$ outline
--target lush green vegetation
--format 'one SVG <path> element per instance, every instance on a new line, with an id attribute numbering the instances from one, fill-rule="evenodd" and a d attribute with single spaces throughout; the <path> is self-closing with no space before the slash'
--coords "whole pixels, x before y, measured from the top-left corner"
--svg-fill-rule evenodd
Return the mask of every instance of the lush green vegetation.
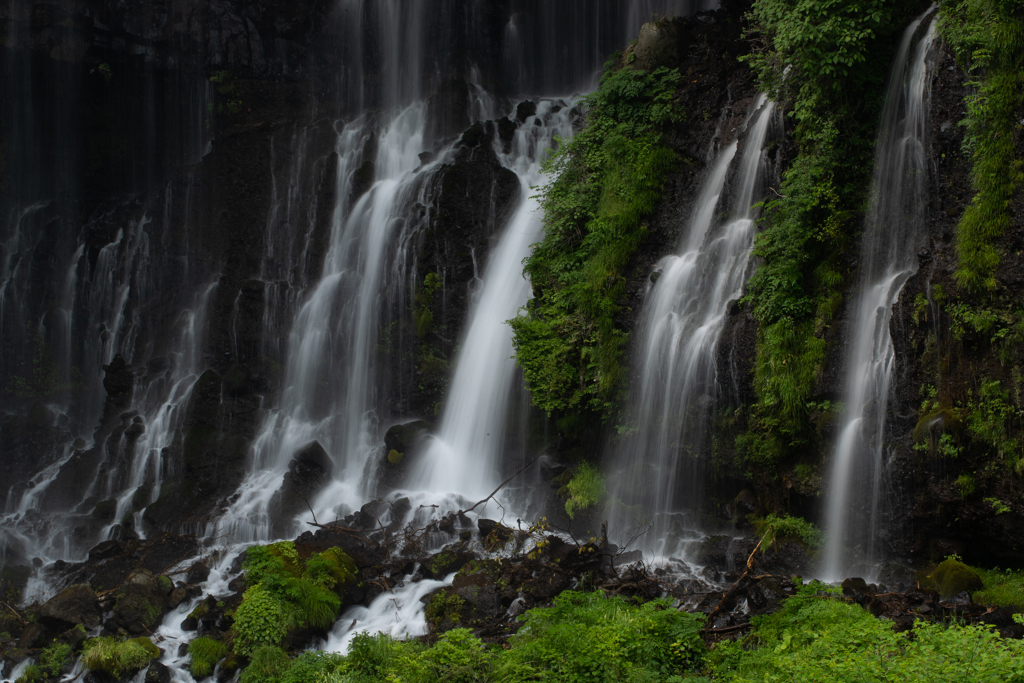
<path id="1" fill-rule="evenodd" d="M 556 598 L 552 607 L 529 610 L 520 631 L 503 646 L 487 646 L 465 628 L 444 632 L 431 647 L 417 640 L 399 641 L 383 634 L 356 636 L 348 655 L 307 651 L 291 662 L 280 648 L 259 647 L 243 677 L 243 683 L 308 683 L 446 683 L 548 681 L 579 683 L 622 681 L 633 683 L 682 683 L 686 681 L 807 681 L 832 682 L 951 681 L 1024 681 L 1024 641 L 1002 640 L 989 626 L 917 623 L 912 634 L 894 632 L 891 622 L 875 618 L 869 612 L 842 599 L 840 589 L 813 582 L 782 603 L 777 613 L 753 618 L 754 630 L 742 641 L 721 643 L 709 652 L 699 635 L 704 617 L 674 610 L 666 599 L 643 604 L 597 592 L 566 591 Z"/>
<path id="2" fill-rule="evenodd" d="M 280 542 L 266 546 L 252 546 L 247 552 L 244 567 L 248 588 L 235 614 L 233 628 L 234 636 L 233 649 L 236 653 L 249 656 L 262 646 L 280 646 L 289 633 L 298 628 L 308 628 L 324 631 L 332 625 L 342 604 L 338 591 L 347 583 L 356 581 L 357 569 L 351 559 L 337 547 L 312 555 L 303 563 L 291 542 Z"/>
<path id="3" fill-rule="evenodd" d="M 788 539 L 798 540 L 811 550 L 817 550 L 824 546 L 825 534 L 813 524 L 800 517 L 786 515 L 778 516 L 774 514 L 770 514 L 762 519 L 758 519 L 753 522 L 757 535 L 762 538 L 762 550 L 766 551 L 777 541 Z"/>
<path id="4" fill-rule="evenodd" d="M 624 270 L 648 231 L 643 221 L 659 200 L 666 172 L 676 163 L 675 155 L 664 143 L 661 129 L 681 116 L 672 99 L 681 77 L 676 69 L 659 68 L 651 73 L 616 68 L 610 61 L 598 89 L 581 103 L 587 114 L 587 126 L 570 140 L 559 140 L 558 149 L 545 162 L 544 169 L 553 179 L 539 192 L 546 223 L 545 236 L 523 264 L 533 284 L 534 298 L 511 323 L 517 357 L 536 405 L 563 418 L 562 429 L 572 431 L 572 416 L 590 413 L 607 419 L 616 409 L 622 388 L 623 372 L 620 360 L 628 337 L 618 320 L 625 283 Z"/>
<path id="5" fill-rule="evenodd" d="M 209 676 L 218 662 L 227 654 L 227 647 L 220 641 L 207 637 L 200 637 L 191 641 L 188 646 L 188 653 L 191 659 L 190 670 L 194 678 L 199 679 Z"/>
<path id="6" fill-rule="evenodd" d="M 577 511 L 596 505 L 603 500 L 607 492 L 606 490 L 604 476 L 600 469 L 588 462 L 585 462 L 578 466 L 566 487 L 567 498 L 565 506 L 566 512 L 570 518 L 574 518 Z"/>
<path id="7" fill-rule="evenodd" d="M 610 597 L 598 592 L 585 593 L 568 591 L 556 598 L 551 608 L 531 610 L 523 618 L 526 624 L 509 642 L 509 648 L 488 648 L 466 628 L 447 631 L 430 648 L 417 641 L 398 641 L 382 634 L 356 636 L 347 656 L 319 653 L 304 653 L 283 672 L 284 661 L 276 653 L 272 665 L 283 683 L 314 681 L 356 683 L 387 681 L 394 683 L 457 683 L 479 681 L 516 683 L 529 680 L 577 682 L 604 681 L 682 683 L 684 674 L 700 671 L 705 650 L 699 634 L 704 615 L 692 615 L 672 609 L 668 600 L 659 600 L 642 605 L 617 597 Z M 262 677 L 243 677 L 243 683 L 260 683 L 269 678 Z M 261 662 L 260 671 L 267 669 Z"/>
<path id="8" fill-rule="evenodd" d="M 56 642 L 43 650 L 40 654 L 39 659 L 39 663 L 41 667 L 48 672 L 50 677 L 55 677 L 59 676 L 72 657 L 72 647 L 68 643 Z"/>
<path id="9" fill-rule="evenodd" d="M 972 681 L 1024 681 L 1024 641 L 1002 639 L 990 626 L 948 625 L 918 622 L 912 633 L 895 633 L 890 622 L 877 619 L 859 606 L 847 603 L 829 593 L 822 584 L 811 584 L 784 602 L 782 608 L 773 615 L 754 618 L 755 630 L 743 641 L 721 644 L 711 652 L 716 681 L 743 682 L 781 681 L 822 682 L 857 681 L 862 683 L 900 681 L 943 683 L 951 680 Z"/>
<path id="10" fill-rule="evenodd" d="M 83 649 L 84 665 L 91 670 L 103 672 L 117 679 L 140 670 L 149 664 L 150 660 L 160 656 L 160 650 L 149 638 L 143 637 L 125 640 L 111 636 L 87 640 Z"/>
<path id="11" fill-rule="evenodd" d="M 975 592 L 972 596 L 975 601 L 980 604 L 1003 606 L 1013 606 L 1024 609 L 1024 571 L 1007 569 L 1002 571 L 998 568 L 990 570 L 976 569 L 984 585 L 982 590 Z"/>
<path id="12" fill-rule="evenodd" d="M 991 291 L 997 289 L 996 271 L 1001 259 L 995 240 L 1002 235 L 1010 224 L 1009 202 L 1024 184 L 1024 168 L 1015 151 L 1013 137 L 1017 122 L 1017 113 L 1024 97 L 1024 0 L 948 0 L 940 6 L 940 29 L 943 37 L 956 52 L 958 63 L 970 73 L 975 92 L 965 98 L 967 109 L 965 147 L 971 152 L 973 164 L 971 181 L 976 193 L 959 221 L 957 235 L 958 268 L 955 274 L 958 285 L 968 292 Z"/>
<path id="13" fill-rule="evenodd" d="M 819 406 L 813 402 L 814 386 L 827 352 L 826 332 L 842 301 L 841 290 L 847 274 L 842 258 L 858 234 L 873 162 L 873 146 L 892 50 L 893 34 L 905 20 L 909 3 L 902 0 L 860 0 L 849 2 L 810 0 L 756 0 L 749 16 L 756 49 L 747 59 L 759 76 L 762 88 L 780 102 L 790 102 L 798 153 L 787 170 L 777 197 L 764 205 L 763 229 L 756 239 L 755 255 L 763 260 L 750 283 L 748 299 L 760 324 L 754 380 L 756 400 L 748 420 L 749 431 L 737 444 L 752 466 L 773 473 L 780 462 L 814 439 L 809 417 Z"/>

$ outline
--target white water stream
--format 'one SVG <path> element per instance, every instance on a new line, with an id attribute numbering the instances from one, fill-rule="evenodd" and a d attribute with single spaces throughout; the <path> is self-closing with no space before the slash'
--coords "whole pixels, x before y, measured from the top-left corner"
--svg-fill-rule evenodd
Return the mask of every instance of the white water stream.
<path id="1" fill-rule="evenodd" d="M 828 539 L 822 578 L 834 581 L 856 574 L 870 578 L 882 552 L 878 548 L 884 490 L 886 414 L 895 355 L 888 324 L 904 283 L 918 270 L 917 251 L 926 238 L 926 206 L 927 160 L 924 143 L 930 82 L 929 52 L 935 33 L 932 7 L 905 29 L 892 69 L 877 144 L 871 207 L 863 238 L 859 293 L 850 317 L 849 347 L 843 403 L 846 411 L 833 454 L 827 493 L 826 528 Z M 931 21 L 922 35 L 922 23 Z"/>
<path id="2" fill-rule="evenodd" d="M 697 476 L 710 416 L 718 396 L 715 348 L 727 314 L 728 302 L 740 296 L 753 243 L 756 193 L 766 164 L 763 148 L 773 118 L 774 106 L 762 95 L 751 107 L 739 166 L 736 171 L 728 220 L 718 220 L 721 200 L 739 143 L 735 141 L 721 149 L 702 185 L 678 254 L 663 258 L 655 270 L 660 273 L 644 303 L 633 353 L 637 369 L 629 400 L 630 430 L 610 455 L 611 505 L 607 515 L 612 536 L 626 539 L 645 522 L 652 525 L 640 545 L 655 557 L 686 556 L 686 547 L 701 537 L 680 509 L 694 506 L 699 495 Z"/>

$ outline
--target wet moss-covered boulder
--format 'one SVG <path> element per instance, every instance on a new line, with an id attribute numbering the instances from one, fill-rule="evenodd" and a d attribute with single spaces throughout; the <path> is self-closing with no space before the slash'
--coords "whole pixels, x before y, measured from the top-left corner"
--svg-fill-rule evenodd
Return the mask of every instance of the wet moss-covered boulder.
<path id="1" fill-rule="evenodd" d="M 954 559 L 947 559 L 938 565 L 930 576 L 943 599 L 950 598 L 964 591 L 971 593 L 980 590 L 984 587 L 982 580 L 976 571 L 961 562 Z"/>

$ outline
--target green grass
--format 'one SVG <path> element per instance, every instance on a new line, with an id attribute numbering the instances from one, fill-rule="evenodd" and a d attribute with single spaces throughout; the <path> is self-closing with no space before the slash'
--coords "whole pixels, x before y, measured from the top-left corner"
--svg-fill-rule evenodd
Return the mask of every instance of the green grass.
<path id="1" fill-rule="evenodd" d="M 160 651 L 149 639 L 144 637 L 125 640 L 110 636 L 98 638 L 86 641 L 83 651 L 84 663 L 89 670 L 102 672 L 119 679 L 148 665 L 151 660 L 160 656 Z"/>
<path id="2" fill-rule="evenodd" d="M 190 671 L 195 679 L 201 679 L 211 675 L 218 661 L 227 654 L 227 647 L 222 642 L 206 637 L 200 637 L 191 641 L 188 646 L 188 653 L 191 659 Z"/>
<path id="3" fill-rule="evenodd" d="M 972 597 L 978 604 L 994 605 L 1004 607 L 1012 606 L 1024 609 L 1024 570 L 1003 570 L 997 569 L 989 570 L 974 568 L 981 577 L 984 587 L 981 591 L 975 592 Z"/>
<path id="4" fill-rule="evenodd" d="M 604 475 L 596 466 L 588 462 L 584 462 L 578 467 L 566 487 L 568 496 L 565 506 L 566 512 L 570 518 L 574 518 L 576 512 L 596 505 L 606 496 L 606 489 Z"/>

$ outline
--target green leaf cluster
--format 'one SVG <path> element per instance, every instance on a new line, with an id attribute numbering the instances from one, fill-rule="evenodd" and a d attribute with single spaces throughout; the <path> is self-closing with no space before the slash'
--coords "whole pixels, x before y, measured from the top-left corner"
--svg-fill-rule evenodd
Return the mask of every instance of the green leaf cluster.
<path id="1" fill-rule="evenodd" d="M 947 625 L 918 622 L 911 633 L 893 632 L 891 622 L 877 619 L 859 606 L 842 601 L 833 595 L 819 593 L 821 584 L 812 584 L 784 602 L 778 613 L 752 619 L 755 629 L 745 640 L 720 644 L 712 653 L 714 680 L 735 683 L 774 681 L 798 681 L 812 683 L 855 681 L 866 683 L 901 681 L 938 683 L 952 680 L 1018 682 L 1024 681 L 1024 641 L 1001 638 L 991 626 Z"/>
<path id="2" fill-rule="evenodd" d="M 971 74 L 974 92 L 966 97 L 967 115 L 962 124 L 966 126 L 965 148 L 972 156 L 971 184 L 976 193 L 958 223 L 956 240 L 958 263 L 955 279 L 967 292 L 993 291 L 998 287 L 996 273 L 1001 257 L 995 242 L 1011 224 L 1010 201 L 1024 185 L 1024 163 L 1016 154 L 1013 137 L 1019 126 L 1017 114 L 1024 98 L 1024 0 L 948 0 L 940 6 L 940 30 L 943 37 L 956 53 L 959 64 Z"/>
<path id="3" fill-rule="evenodd" d="M 517 359 L 524 371 L 534 404 L 549 412 L 567 415 L 595 414 L 607 418 L 616 407 L 624 378 L 620 360 L 628 337 L 618 320 L 625 283 L 625 268 L 648 232 L 642 220 L 651 213 L 661 195 L 665 174 L 676 164 L 676 155 L 663 141 L 662 129 L 682 116 L 672 100 L 681 77 L 677 69 L 659 68 L 650 73 L 625 68 L 616 70 L 614 60 L 609 62 L 598 89 L 580 103 L 587 114 L 585 127 L 570 139 L 558 139 L 558 149 L 545 160 L 543 170 L 553 178 L 538 194 L 545 218 L 545 234 L 523 265 L 533 285 L 534 297 L 511 322 Z"/>
<path id="4" fill-rule="evenodd" d="M 280 542 L 266 546 L 254 546 L 248 549 L 243 567 L 248 587 L 234 617 L 234 652 L 249 656 L 260 646 L 280 646 L 289 633 L 299 627 L 323 631 L 332 625 L 341 606 L 341 598 L 337 591 L 357 580 L 357 570 L 353 560 L 336 547 L 312 555 L 303 563 L 291 542 Z"/>
<path id="5" fill-rule="evenodd" d="M 760 325 L 754 371 L 755 401 L 748 420 L 749 431 L 736 443 L 751 465 L 772 473 L 783 460 L 814 440 L 810 417 L 814 386 L 828 352 L 827 331 L 842 302 L 842 287 L 848 276 L 843 257 L 857 235 L 871 177 L 874 141 L 896 29 L 907 15 L 910 3 L 903 0 L 755 0 L 748 18 L 754 50 L 746 59 L 758 74 L 762 89 L 781 102 L 789 102 L 798 154 L 789 167 L 774 200 L 765 203 L 753 255 L 762 261 L 750 282 L 747 299 Z"/>

